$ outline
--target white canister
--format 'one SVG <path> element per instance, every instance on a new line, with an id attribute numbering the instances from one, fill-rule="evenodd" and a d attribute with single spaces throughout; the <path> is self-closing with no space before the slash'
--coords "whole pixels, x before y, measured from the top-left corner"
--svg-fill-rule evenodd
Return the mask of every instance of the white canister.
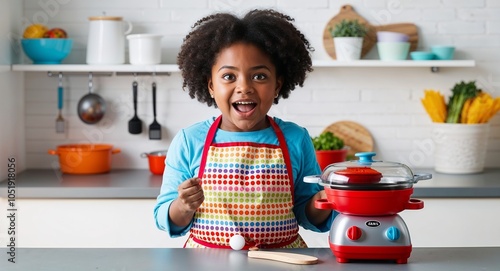
<path id="1" fill-rule="evenodd" d="M 111 16 L 97 16 L 93 17 L 89 17 L 90 23 L 89 34 L 88 39 L 86 60 L 87 64 L 125 64 L 125 36 L 132 31 L 132 27 L 131 22 L 123 21 L 121 17 Z"/>
<path id="2" fill-rule="evenodd" d="M 161 43 L 162 35 L 152 34 L 133 34 L 127 36 L 129 44 L 129 58 L 130 64 L 139 65 L 150 65 L 157 64 L 161 63 Z"/>

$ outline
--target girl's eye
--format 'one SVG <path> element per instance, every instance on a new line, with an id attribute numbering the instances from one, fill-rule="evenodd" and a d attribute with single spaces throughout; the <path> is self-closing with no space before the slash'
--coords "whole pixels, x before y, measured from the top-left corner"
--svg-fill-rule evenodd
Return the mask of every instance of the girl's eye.
<path id="1" fill-rule="evenodd" d="M 225 74 L 221 77 L 225 80 L 231 81 L 235 80 L 235 76 L 231 74 Z"/>
<path id="2" fill-rule="evenodd" d="M 264 80 L 268 77 L 264 74 L 256 74 L 255 76 L 254 74 L 254 79 L 257 80 Z"/>

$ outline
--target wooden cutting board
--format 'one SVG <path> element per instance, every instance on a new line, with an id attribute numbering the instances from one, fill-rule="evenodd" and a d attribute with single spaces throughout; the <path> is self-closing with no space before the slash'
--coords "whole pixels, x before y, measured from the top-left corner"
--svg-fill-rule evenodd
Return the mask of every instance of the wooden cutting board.
<path id="1" fill-rule="evenodd" d="M 365 19 L 355 11 L 351 5 L 343 5 L 338 14 L 333 17 L 327 24 L 324 30 L 323 37 L 323 45 L 328 54 L 334 59 L 336 59 L 335 49 L 330 29 L 334 29 L 336 24 L 340 23 L 343 19 L 350 20 L 358 20 L 359 22 L 367 27 L 367 34 L 364 39 L 362 48 L 361 57 L 365 56 L 377 43 L 376 31 L 389 31 L 403 33 L 409 35 L 410 51 L 416 50 L 418 43 L 418 31 L 416 25 L 411 23 L 407 23 L 389 24 L 377 26 L 372 25 Z"/>
<path id="2" fill-rule="evenodd" d="M 348 154 L 348 156 L 354 156 L 355 153 L 360 152 L 373 152 L 374 143 L 373 139 L 369 131 L 365 127 L 358 123 L 351 121 L 340 121 L 332 124 L 325 128 L 323 132 L 330 131 L 335 135 L 343 140 L 345 145 L 350 147 Z"/>

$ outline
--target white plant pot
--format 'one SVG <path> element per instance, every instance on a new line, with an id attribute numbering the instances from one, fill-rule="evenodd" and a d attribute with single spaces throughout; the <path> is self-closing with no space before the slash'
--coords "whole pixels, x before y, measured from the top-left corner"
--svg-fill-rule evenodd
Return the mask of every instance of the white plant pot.
<path id="1" fill-rule="evenodd" d="M 361 58 L 361 54 L 363 42 L 363 38 L 359 37 L 335 37 L 333 39 L 335 48 L 336 58 L 339 61 L 347 61 L 358 60 Z"/>
<path id="2" fill-rule="evenodd" d="M 433 123 L 433 127 L 432 134 L 435 145 L 434 159 L 436 172 L 444 173 L 459 174 L 478 173 L 483 171 L 488 147 L 489 127 L 491 126 L 487 123 L 483 124 L 460 124 L 438 123 Z"/>

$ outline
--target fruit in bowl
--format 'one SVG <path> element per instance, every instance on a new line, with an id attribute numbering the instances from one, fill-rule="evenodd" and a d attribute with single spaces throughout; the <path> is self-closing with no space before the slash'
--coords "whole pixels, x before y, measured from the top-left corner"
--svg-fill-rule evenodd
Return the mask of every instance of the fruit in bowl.
<path id="1" fill-rule="evenodd" d="M 43 38 L 68 38 L 67 33 L 66 31 L 60 28 L 52 28 L 44 33 Z"/>
<path id="2" fill-rule="evenodd" d="M 42 38 L 44 35 L 48 30 L 48 29 L 45 25 L 41 24 L 32 24 L 25 28 L 23 35 L 23 38 L 27 39 L 31 39 Z"/>
<path id="3" fill-rule="evenodd" d="M 67 32 L 61 28 L 54 28 L 50 29 L 42 24 L 32 24 L 25 28 L 21 42 L 21 45 L 25 53 L 33 62 L 33 64 L 60 64 L 62 60 L 68 56 L 72 48 L 72 40 L 68 38 Z"/>

